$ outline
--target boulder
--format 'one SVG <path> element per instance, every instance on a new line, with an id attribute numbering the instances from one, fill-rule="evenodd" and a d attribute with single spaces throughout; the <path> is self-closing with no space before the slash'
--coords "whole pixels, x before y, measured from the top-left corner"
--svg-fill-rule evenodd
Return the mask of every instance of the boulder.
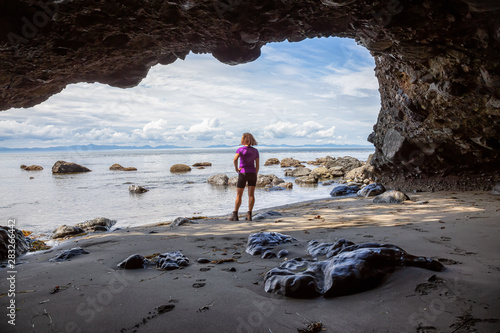
<path id="1" fill-rule="evenodd" d="M 335 166 L 328 169 L 332 177 L 340 177 L 344 176 L 345 172 L 343 168 L 344 167 L 339 166 Z"/>
<path id="2" fill-rule="evenodd" d="M 43 167 L 38 165 L 33 165 L 29 166 L 21 165 L 21 169 L 28 171 L 39 171 L 43 170 Z"/>
<path id="3" fill-rule="evenodd" d="M 335 187 L 334 187 L 330 193 L 332 197 L 340 196 L 344 196 L 348 195 L 355 194 L 360 190 L 359 186 L 355 185 L 340 185 Z"/>
<path id="4" fill-rule="evenodd" d="M 123 171 L 137 171 L 137 168 L 133 167 L 126 167 L 121 170 Z"/>
<path id="5" fill-rule="evenodd" d="M 276 185 L 280 184 L 284 182 L 284 180 L 277 177 L 276 175 L 272 174 L 267 175 L 259 174 L 258 175 L 256 187 L 264 187 L 267 185 Z"/>
<path id="6" fill-rule="evenodd" d="M 296 241 L 296 239 L 290 236 L 274 232 L 259 232 L 250 234 L 248 238 L 246 252 L 251 255 L 259 255 L 269 250 L 273 250 L 277 246 L 281 244 L 290 243 L 293 241 Z"/>
<path id="7" fill-rule="evenodd" d="M 21 167 L 20 168 L 24 170 L 24 168 L 25 170 L 27 166 L 23 164 L 19 166 Z"/>
<path id="8" fill-rule="evenodd" d="M 120 171 L 124 169 L 124 167 L 117 163 L 113 164 L 113 165 L 109 167 L 109 170 L 118 170 Z"/>
<path id="9" fill-rule="evenodd" d="M 386 191 L 385 187 L 381 184 L 377 183 L 371 183 L 362 188 L 361 190 L 357 192 L 357 196 L 362 197 L 376 196 L 385 192 Z"/>
<path id="10" fill-rule="evenodd" d="M 279 159 L 275 158 L 270 158 L 268 159 L 267 159 L 264 165 L 264 166 L 275 165 L 280 164 L 280 163 Z"/>
<path id="11" fill-rule="evenodd" d="M 281 160 L 280 165 L 282 167 L 298 167 L 302 166 L 301 162 L 298 160 L 291 158 L 285 158 Z"/>
<path id="12" fill-rule="evenodd" d="M 345 174 L 345 178 L 348 180 L 362 182 L 373 177 L 374 169 L 373 164 L 372 166 L 371 162 L 373 158 L 373 154 L 371 154 L 368 158 L 367 162 L 363 165 L 360 167 L 351 170 Z"/>
<path id="13" fill-rule="evenodd" d="M 75 163 L 63 161 L 58 161 L 53 165 L 52 169 L 52 173 L 73 173 L 90 172 L 91 170 L 81 165 Z"/>
<path id="14" fill-rule="evenodd" d="M 180 173 L 187 172 L 191 171 L 191 167 L 187 166 L 189 165 L 181 164 L 176 164 L 172 166 L 171 165 L 170 172 L 173 173 Z"/>
<path id="15" fill-rule="evenodd" d="M 203 167 L 212 166 L 212 163 L 208 162 L 197 162 L 199 163 L 195 163 L 191 166 L 196 167 Z"/>
<path id="16" fill-rule="evenodd" d="M 30 247 L 30 243 L 28 238 L 24 236 L 23 232 L 16 228 L 11 228 L 7 226 L 0 226 L 0 262 L 5 260 L 9 258 L 9 254 L 13 254 L 17 257 L 27 252 Z M 11 239 L 15 239 L 15 253 L 9 252 L 9 247 Z"/>
<path id="17" fill-rule="evenodd" d="M 223 174 L 217 174 L 208 178 L 207 182 L 213 185 L 221 186 L 225 186 L 229 184 L 228 183 L 229 178 L 227 175 Z"/>
<path id="18" fill-rule="evenodd" d="M 311 175 L 319 179 L 328 179 L 332 177 L 332 175 L 327 167 L 319 167 L 317 168 L 316 168 L 311 171 Z"/>
<path id="19" fill-rule="evenodd" d="M 118 264 L 117 266 L 121 268 L 128 269 L 136 269 L 145 268 L 148 264 L 149 263 L 147 259 L 141 255 L 137 254 L 135 254 L 130 256 Z"/>
<path id="20" fill-rule="evenodd" d="M 375 197 L 373 200 L 374 203 L 401 203 L 405 201 L 410 199 L 405 193 L 398 191 L 394 190 L 390 190 L 383 193 Z"/>
<path id="21" fill-rule="evenodd" d="M 52 239 L 62 238 L 66 237 L 73 236 L 84 233 L 85 231 L 81 228 L 74 226 L 63 225 L 59 227 L 53 232 Z"/>
<path id="22" fill-rule="evenodd" d="M 330 161 L 334 161 L 336 158 L 329 156 L 325 156 L 327 157 L 319 158 L 318 157 L 317 162 L 321 164 L 319 165 L 324 165 L 328 162 Z"/>
<path id="23" fill-rule="evenodd" d="M 228 185 L 231 186 L 237 186 L 238 178 L 238 176 L 234 176 L 236 177 L 232 177 L 228 179 Z"/>
<path id="24" fill-rule="evenodd" d="M 290 177 L 298 177 L 309 176 L 311 173 L 311 169 L 303 167 L 299 167 L 295 169 L 286 169 L 285 172 L 285 176 Z"/>
<path id="25" fill-rule="evenodd" d="M 92 232 L 101 231 L 109 231 L 111 227 L 115 224 L 116 224 L 116 220 L 112 220 L 104 217 L 100 217 L 80 223 L 76 224 L 75 227 L 80 228 L 86 231 Z"/>
<path id="26" fill-rule="evenodd" d="M 293 187 L 293 183 L 289 182 L 284 182 L 279 184 L 278 183 L 277 187 L 282 187 L 286 189 L 292 189 Z"/>
<path id="27" fill-rule="evenodd" d="M 144 188 L 144 187 L 137 185 L 130 185 L 129 188 L 129 192 L 132 193 L 138 194 L 143 193 L 148 191 L 149 190 Z"/>
<path id="28" fill-rule="evenodd" d="M 318 183 L 318 179 L 315 177 L 311 175 L 307 176 L 305 176 L 295 179 L 295 183 L 299 185 L 309 185 L 316 184 Z"/>
<path id="29" fill-rule="evenodd" d="M 328 160 L 324 165 L 325 167 L 330 168 L 338 166 L 342 167 L 345 172 L 346 170 L 346 172 L 351 170 L 362 166 L 362 164 L 358 159 L 348 156 L 344 157 L 341 157 L 334 160 Z"/>

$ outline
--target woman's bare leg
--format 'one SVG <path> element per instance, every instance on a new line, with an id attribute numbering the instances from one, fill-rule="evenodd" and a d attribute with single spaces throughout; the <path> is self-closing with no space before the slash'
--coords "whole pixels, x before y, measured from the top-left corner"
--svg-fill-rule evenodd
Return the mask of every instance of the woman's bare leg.
<path id="1" fill-rule="evenodd" d="M 237 188 L 237 193 L 235 201 L 235 207 L 234 211 L 237 213 L 240 207 L 242 202 L 242 198 L 244 190 L 244 188 Z"/>
<path id="2" fill-rule="evenodd" d="M 248 205 L 248 210 L 250 213 L 253 209 L 255 202 L 255 198 L 254 194 L 255 190 L 255 186 L 248 186 L 248 196 L 249 200 Z"/>

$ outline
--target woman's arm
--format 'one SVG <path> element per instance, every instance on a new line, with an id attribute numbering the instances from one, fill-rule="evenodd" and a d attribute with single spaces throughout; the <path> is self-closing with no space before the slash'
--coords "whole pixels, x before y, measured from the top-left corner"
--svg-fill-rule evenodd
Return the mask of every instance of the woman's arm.
<path id="1" fill-rule="evenodd" d="M 256 174 L 258 175 L 259 169 L 259 158 L 256 158 L 255 161 Z"/>
<path id="2" fill-rule="evenodd" d="M 233 160 L 233 162 L 236 172 L 239 173 L 241 169 L 242 168 L 239 168 L 238 164 L 238 160 L 240 156 L 239 152 L 238 154 L 237 152 Z"/>

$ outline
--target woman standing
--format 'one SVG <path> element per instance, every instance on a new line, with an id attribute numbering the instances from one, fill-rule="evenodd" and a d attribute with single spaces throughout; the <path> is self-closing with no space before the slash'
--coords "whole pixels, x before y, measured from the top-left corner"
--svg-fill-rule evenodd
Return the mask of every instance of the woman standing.
<path id="1" fill-rule="evenodd" d="M 232 221 L 238 221 L 238 211 L 241 205 L 243 193 L 246 185 L 248 182 L 248 210 L 245 220 L 252 221 L 252 211 L 255 201 L 254 193 L 257 180 L 257 176 L 259 169 L 259 153 L 257 149 L 252 146 L 257 145 L 257 142 L 251 133 L 244 133 L 241 139 L 241 145 L 244 146 L 237 149 L 233 162 L 238 175 L 237 190 L 237 194 L 235 202 L 235 208 L 229 220 Z M 238 159 L 240 159 L 239 166 L 238 165 Z"/>

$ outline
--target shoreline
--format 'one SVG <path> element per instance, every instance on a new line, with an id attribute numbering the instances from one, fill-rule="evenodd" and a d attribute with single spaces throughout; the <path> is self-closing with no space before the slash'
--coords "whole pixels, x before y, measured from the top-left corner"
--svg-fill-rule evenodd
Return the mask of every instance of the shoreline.
<path id="1" fill-rule="evenodd" d="M 374 204 L 370 198 L 331 198 L 310 200 L 256 211 L 276 210 L 283 215 L 262 220 L 230 222 L 222 216 L 196 220 L 199 224 L 186 224 L 175 228 L 154 223 L 103 233 L 90 234 L 68 240 L 56 248 L 18 258 L 23 263 L 17 266 L 16 327 L 8 326 L 5 315 L 0 324 L 3 332 L 17 332 L 34 331 L 81 332 L 96 331 L 123 332 L 295 332 L 311 323 L 321 323 L 327 332 L 369 332 L 373 331 L 402 332 L 467 332 L 473 329 L 483 332 L 497 332 L 500 328 L 497 311 L 500 307 L 498 279 L 500 271 L 500 238 L 496 220 L 500 210 L 500 199 L 488 192 L 423 192 L 409 195 L 412 200 L 399 204 Z M 263 274 L 284 260 L 279 258 L 265 259 L 247 254 L 245 248 L 248 234 L 261 231 L 276 231 L 296 238 L 298 242 L 277 247 L 291 251 L 288 259 L 306 256 L 307 241 L 314 239 L 331 243 L 342 238 L 358 243 L 369 242 L 390 243 L 401 247 L 409 253 L 438 259 L 447 268 L 441 273 L 413 267 L 400 267 L 378 287 L 358 294 L 333 298 L 296 299 L 264 292 Z M 190 261 L 190 265 L 180 270 L 162 271 L 152 268 L 133 270 L 118 269 L 117 264 L 132 254 L 150 255 L 180 250 Z M 62 250 L 82 246 L 88 253 L 60 263 L 48 262 Z M 203 257 L 213 260 L 236 258 L 233 262 L 201 264 L 196 260 Z M 8 297 L 0 297 L 2 309 Z"/>

